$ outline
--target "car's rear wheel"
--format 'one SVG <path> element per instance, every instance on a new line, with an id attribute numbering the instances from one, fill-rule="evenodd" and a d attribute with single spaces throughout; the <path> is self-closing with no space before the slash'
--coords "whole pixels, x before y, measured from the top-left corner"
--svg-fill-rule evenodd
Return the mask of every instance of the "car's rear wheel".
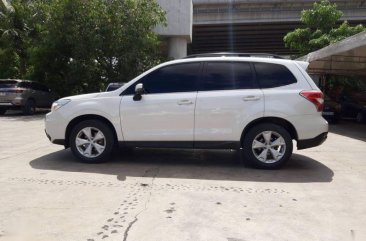
<path id="1" fill-rule="evenodd" d="M 31 115 L 35 114 L 36 110 L 36 108 L 35 101 L 31 99 L 29 99 L 25 104 L 22 110 L 23 112 L 23 114 L 27 115 Z"/>
<path id="2" fill-rule="evenodd" d="M 73 153 L 77 158 L 83 162 L 90 163 L 99 163 L 107 161 L 112 153 L 115 142 L 112 130 L 111 131 L 110 127 L 103 122 L 98 120 L 87 120 L 79 123 L 72 129 L 70 137 L 69 144 Z"/>
<path id="3" fill-rule="evenodd" d="M 253 166 L 258 168 L 269 169 L 276 169 L 282 166 L 287 162 L 290 157 L 292 153 L 293 148 L 292 139 L 289 133 L 286 129 L 281 126 L 275 124 L 267 123 L 263 123 L 265 124 L 260 124 L 250 129 L 245 136 L 242 145 L 242 154 L 245 162 Z"/>

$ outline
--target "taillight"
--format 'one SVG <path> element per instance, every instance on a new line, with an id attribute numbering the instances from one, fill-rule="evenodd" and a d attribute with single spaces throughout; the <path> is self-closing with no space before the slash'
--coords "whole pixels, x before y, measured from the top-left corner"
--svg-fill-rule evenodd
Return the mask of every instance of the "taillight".
<path id="1" fill-rule="evenodd" d="M 318 112 L 319 112 L 323 111 L 324 105 L 324 96 L 322 92 L 317 90 L 308 90 L 300 92 L 300 95 L 308 100 L 314 104 Z"/>

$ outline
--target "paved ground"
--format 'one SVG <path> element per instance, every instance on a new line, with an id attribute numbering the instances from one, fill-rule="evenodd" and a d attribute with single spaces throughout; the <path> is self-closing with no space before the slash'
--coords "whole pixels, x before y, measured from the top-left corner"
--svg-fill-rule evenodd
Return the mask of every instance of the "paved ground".
<path id="1" fill-rule="evenodd" d="M 48 241 L 99 240 L 160 241 L 182 240 L 197 241 L 235 241 L 300 240 L 309 241 L 324 240 L 361 241 L 366 240 L 366 144 L 366 125 L 345 124 L 334 126 L 327 142 L 322 147 L 295 152 L 288 166 L 282 170 L 268 171 L 243 168 L 238 164 L 237 153 L 228 151 L 204 151 L 138 150 L 128 155 L 116 155 L 111 162 L 99 165 L 89 165 L 77 163 L 70 151 L 49 143 L 43 132 L 43 116 L 23 117 L 16 114 L 0 117 L 0 240 Z"/>

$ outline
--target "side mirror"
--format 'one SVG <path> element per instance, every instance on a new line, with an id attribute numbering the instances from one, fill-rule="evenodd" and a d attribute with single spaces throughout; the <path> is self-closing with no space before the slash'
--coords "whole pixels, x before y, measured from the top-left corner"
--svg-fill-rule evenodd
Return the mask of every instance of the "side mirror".
<path id="1" fill-rule="evenodd" d="M 134 101 L 140 101 L 142 98 L 142 94 L 146 93 L 145 92 L 144 87 L 143 89 L 143 85 L 144 84 L 140 83 L 136 85 L 135 88 L 135 94 L 133 98 Z"/>

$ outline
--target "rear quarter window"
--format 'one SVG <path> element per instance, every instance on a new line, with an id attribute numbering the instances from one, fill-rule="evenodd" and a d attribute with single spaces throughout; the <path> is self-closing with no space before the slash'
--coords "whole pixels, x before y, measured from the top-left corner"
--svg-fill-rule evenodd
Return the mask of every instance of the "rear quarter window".
<path id="1" fill-rule="evenodd" d="M 18 83 L 17 81 L 5 80 L 0 80 L 0 88 L 14 88 L 16 87 Z"/>
<path id="2" fill-rule="evenodd" d="M 261 88 L 272 88 L 284 86 L 296 83 L 297 81 L 296 77 L 295 77 L 289 69 L 283 65 L 278 64 L 266 63 L 253 63 L 255 68 L 257 80 Z"/>

